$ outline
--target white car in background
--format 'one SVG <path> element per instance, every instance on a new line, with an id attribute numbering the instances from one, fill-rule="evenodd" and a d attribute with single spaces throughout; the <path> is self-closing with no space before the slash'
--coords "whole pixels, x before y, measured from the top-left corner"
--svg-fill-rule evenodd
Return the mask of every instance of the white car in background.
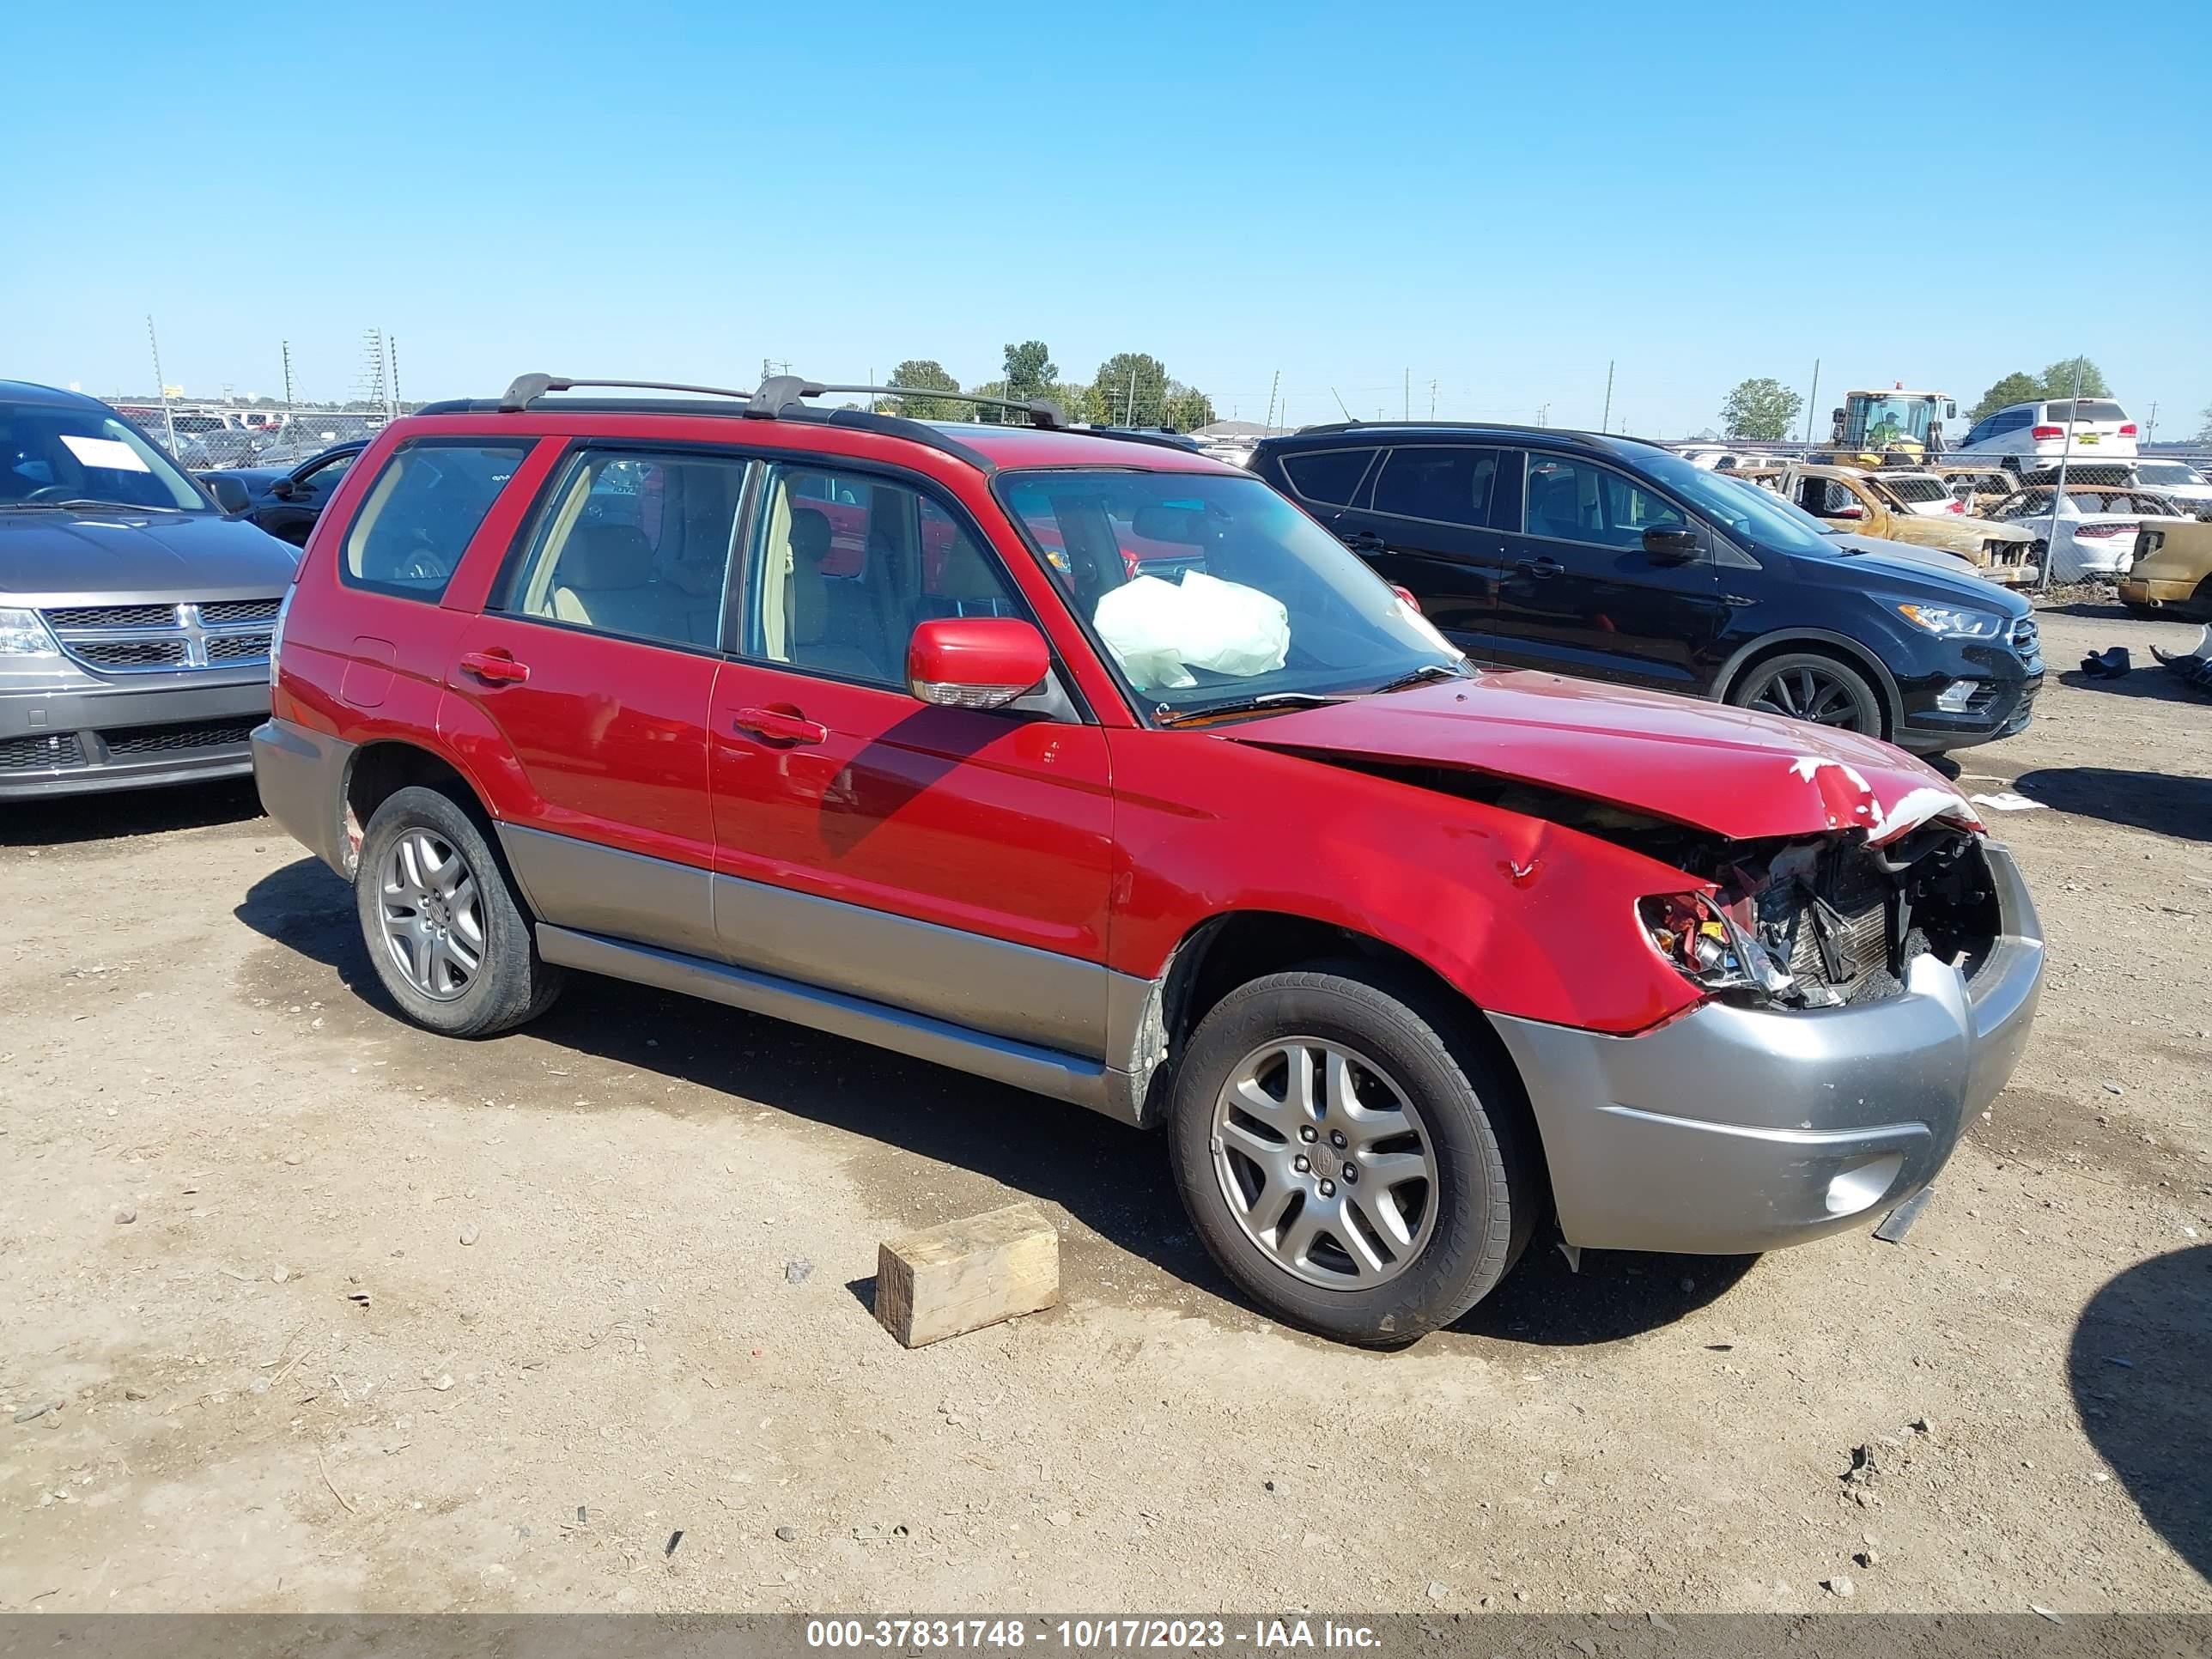
<path id="1" fill-rule="evenodd" d="M 1936 517 L 1964 514 L 1963 502 L 1954 495 L 1949 481 L 1934 472 L 1896 468 L 1881 468 L 1873 473 L 1915 515 Z"/>
<path id="2" fill-rule="evenodd" d="M 2078 404 L 2064 399 L 2013 404 L 1996 411 L 1972 428 L 1947 453 L 1953 458 L 2002 457 L 2017 471 L 2054 462 L 2069 451 L 2068 428 L 2072 427 L 2070 453 L 2084 459 L 2136 457 L 2139 428 L 2116 400 L 2084 397 Z"/>
<path id="3" fill-rule="evenodd" d="M 2179 460 L 2142 457 L 2134 466 L 2134 481 L 2139 487 L 2152 489 L 2180 503 L 2185 512 L 2201 516 L 2212 508 L 2212 480 L 2194 466 Z"/>
<path id="4" fill-rule="evenodd" d="M 2070 482 L 2054 514 L 2052 486 L 2030 487 L 2004 503 L 1993 514 L 1995 520 L 2029 531 L 2047 544 L 2051 580 L 2057 584 L 2122 574 L 2130 563 L 2142 518 L 2188 516 L 2171 498 L 2156 492 L 2106 485 L 2075 485 Z"/>

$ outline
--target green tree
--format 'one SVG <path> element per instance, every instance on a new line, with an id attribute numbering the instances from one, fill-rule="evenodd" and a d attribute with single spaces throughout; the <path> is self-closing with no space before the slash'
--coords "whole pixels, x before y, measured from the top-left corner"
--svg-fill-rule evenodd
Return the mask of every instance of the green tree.
<path id="1" fill-rule="evenodd" d="M 2203 423 L 2197 436 L 2196 441 L 2206 444 L 2212 444 L 2212 406 L 2208 406 L 2203 412 Z"/>
<path id="2" fill-rule="evenodd" d="M 1211 423 L 1215 419 L 1215 411 L 1209 398 L 1195 388 L 1172 382 L 1165 401 L 1164 424 L 1174 431 L 1186 433 Z"/>
<path id="3" fill-rule="evenodd" d="M 1018 343 L 1008 343 L 1004 349 L 1004 385 L 1011 389 L 1005 394 L 1018 401 L 1047 395 L 1058 377 L 1058 368 L 1051 361 L 1048 348 L 1041 341 L 1032 340 Z"/>
<path id="4" fill-rule="evenodd" d="M 2073 396 L 2075 371 L 2077 361 L 2081 368 L 2080 392 L 2085 397 L 2110 397 L 2111 389 L 2101 372 L 2091 360 L 2083 357 L 2062 360 L 2045 368 L 2040 380 L 2041 397 L 2047 398 L 2064 398 Z"/>
<path id="5" fill-rule="evenodd" d="M 1117 353 L 1100 365 L 1091 384 L 1091 418 L 1103 425 L 1159 425 L 1170 381 L 1164 363 L 1146 353 Z"/>
<path id="6" fill-rule="evenodd" d="M 953 392 L 960 392 L 960 382 L 935 360 L 907 360 L 896 368 L 888 384 L 896 387 Z M 906 397 L 887 400 L 885 411 L 921 420 L 947 420 L 964 418 L 972 406 L 958 401 L 924 397 Z"/>
<path id="7" fill-rule="evenodd" d="M 1765 441 L 1785 440 L 1803 403 L 1802 397 L 1770 377 L 1747 379 L 1734 388 L 1724 401 L 1721 414 L 1725 432 L 1731 437 Z"/>
<path id="8" fill-rule="evenodd" d="M 1059 404 L 1071 423 L 1095 422 L 1097 418 L 1093 402 L 1091 386 L 1071 381 L 1061 381 L 1048 388 L 1046 395 Z"/>
<path id="9" fill-rule="evenodd" d="M 1986 390 L 1978 402 L 1967 413 L 1969 423 L 1978 423 L 1999 410 L 2014 404 L 2038 401 L 2044 396 L 2043 382 L 2022 372 L 2014 371 L 2002 377 Z"/>

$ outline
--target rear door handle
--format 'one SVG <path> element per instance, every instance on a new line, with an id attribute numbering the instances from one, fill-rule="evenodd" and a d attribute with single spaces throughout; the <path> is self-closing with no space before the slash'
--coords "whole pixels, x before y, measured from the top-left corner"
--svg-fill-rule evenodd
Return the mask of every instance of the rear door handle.
<path id="1" fill-rule="evenodd" d="M 817 744 L 825 742 L 830 733 L 826 726 L 805 719 L 796 712 L 759 708 L 739 708 L 731 718 L 735 729 L 752 734 L 766 741 L 797 744 Z"/>
<path id="2" fill-rule="evenodd" d="M 459 665 L 464 671 L 489 684 L 520 684 L 527 682 L 530 669 L 503 652 L 466 652 L 459 658 Z"/>
<path id="3" fill-rule="evenodd" d="M 1560 574 L 1565 568 L 1564 565 L 1548 556 L 1544 556 L 1534 560 L 1523 560 L 1516 562 L 1514 566 L 1515 571 L 1519 574 L 1540 579 L 1548 578 Z"/>

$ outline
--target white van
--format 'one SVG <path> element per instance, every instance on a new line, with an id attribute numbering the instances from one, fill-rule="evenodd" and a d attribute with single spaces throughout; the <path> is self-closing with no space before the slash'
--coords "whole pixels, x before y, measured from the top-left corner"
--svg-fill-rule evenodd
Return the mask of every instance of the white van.
<path id="1" fill-rule="evenodd" d="M 2137 453 L 2137 425 L 2115 400 L 2084 398 L 2076 403 L 2064 399 L 2014 404 L 2000 410 L 1977 423 L 1950 452 L 1954 455 L 1999 456 L 2016 472 L 2038 461 L 2054 461 L 2068 449 L 2067 427 L 2072 425 L 2071 453 L 2086 458 L 2133 457 Z"/>

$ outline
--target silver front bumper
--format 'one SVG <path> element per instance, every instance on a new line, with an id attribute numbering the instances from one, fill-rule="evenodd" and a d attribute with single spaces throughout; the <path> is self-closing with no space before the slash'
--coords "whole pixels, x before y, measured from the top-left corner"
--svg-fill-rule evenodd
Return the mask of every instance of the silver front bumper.
<path id="1" fill-rule="evenodd" d="M 1834 1232 L 1915 1194 L 1939 1172 L 1967 1121 L 2001 1091 L 2027 1042 L 2045 958 L 2040 924 L 2014 862 L 2001 847 L 1984 844 L 2002 915 L 2000 939 L 1970 983 L 1950 965 L 1924 955 L 1909 965 L 1905 994 L 1878 1003 L 1830 1010 L 1754 1010 L 1715 1002 L 1644 1035 L 1622 1038 L 1527 1020 L 1492 1017 L 1527 1087 L 1540 1130 L 1564 1237 L 1577 1247 L 1711 1254 L 1758 1252 Z"/>

